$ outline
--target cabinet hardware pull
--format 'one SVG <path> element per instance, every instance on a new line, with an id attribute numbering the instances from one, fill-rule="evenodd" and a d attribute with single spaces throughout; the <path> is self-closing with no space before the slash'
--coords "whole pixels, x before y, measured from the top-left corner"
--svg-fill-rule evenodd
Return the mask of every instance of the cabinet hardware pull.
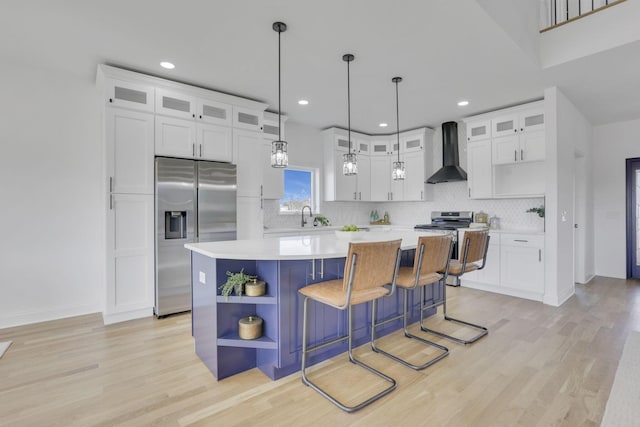
<path id="1" fill-rule="evenodd" d="M 192 156 L 195 157 L 195 144 L 196 143 L 192 144 Z"/>
<path id="2" fill-rule="evenodd" d="M 109 192 L 112 193 L 113 191 L 113 177 L 110 176 L 109 179 Z"/>
<path id="3" fill-rule="evenodd" d="M 195 113 L 193 113 L 192 116 L 194 119 L 196 117 Z"/>
<path id="4" fill-rule="evenodd" d="M 539 249 L 539 262 L 541 262 L 541 249 Z"/>
<path id="5" fill-rule="evenodd" d="M 359 200 L 363 200 L 361 198 L 361 192 L 358 192 L 359 198 Z"/>
<path id="6" fill-rule="evenodd" d="M 514 239 L 515 242 L 528 242 L 528 240 L 522 239 Z"/>
<path id="7" fill-rule="evenodd" d="M 390 193 L 391 201 L 393 201 L 393 192 Z"/>
<path id="8" fill-rule="evenodd" d="M 202 119 L 202 115 L 200 115 L 199 118 Z"/>
<path id="9" fill-rule="evenodd" d="M 260 185 L 260 197 L 264 196 L 263 195 L 263 185 Z"/>
<path id="10" fill-rule="evenodd" d="M 315 261 L 313 258 L 311 261 L 312 266 L 312 270 L 310 276 L 313 279 L 311 280 L 315 280 Z"/>
<path id="11" fill-rule="evenodd" d="M 202 157 L 202 144 L 199 144 L 199 156 Z"/>
<path id="12" fill-rule="evenodd" d="M 521 128 L 520 131 L 523 132 L 524 130 L 524 128 Z"/>
<path id="13" fill-rule="evenodd" d="M 113 103 L 113 99 L 111 98 L 109 98 L 109 102 L 112 103 Z"/>
<path id="14" fill-rule="evenodd" d="M 519 150 L 521 151 L 521 157 L 520 155 L 522 161 L 523 159 L 523 149 Z"/>
<path id="15" fill-rule="evenodd" d="M 110 210 L 114 209 L 113 208 L 113 196 L 111 193 L 109 196 L 109 200 Z"/>
<path id="16" fill-rule="evenodd" d="M 517 150 L 514 150 L 514 162 L 517 161 Z"/>
<path id="17" fill-rule="evenodd" d="M 357 196 L 356 198 L 357 194 L 357 192 L 354 192 L 354 194 L 353 199 L 356 200 L 357 200 Z"/>
<path id="18" fill-rule="evenodd" d="M 517 129 L 514 129 L 514 133 L 517 133 Z"/>
<path id="19" fill-rule="evenodd" d="M 324 278 L 324 259 L 321 259 L 320 262 L 320 271 L 319 276 L 321 279 Z"/>
<path id="20" fill-rule="evenodd" d="M 468 193 L 469 199 L 471 197 L 470 190 L 470 188 L 468 188 Z"/>
<path id="21" fill-rule="evenodd" d="M 423 195 L 423 191 L 421 191 L 421 195 L 420 199 L 423 200 L 424 199 Z"/>

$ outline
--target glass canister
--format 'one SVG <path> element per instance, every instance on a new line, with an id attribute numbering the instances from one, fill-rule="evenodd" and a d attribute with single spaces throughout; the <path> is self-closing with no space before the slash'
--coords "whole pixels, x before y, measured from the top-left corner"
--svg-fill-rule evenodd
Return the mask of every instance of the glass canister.
<path id="1" fill-rule="evenodd" d="M 480 223 L 488 223 L 488 214 L 483 212 L 484 211 L 481 211 L 475 214 L 475 222 Z"/>
<path id="2" fill-rule="evenodd" d="M 500 218 L 496 216 L 492 216 L 489 221 L 489 227 L 492 229 L 499 229 L 500 227 Z"/>

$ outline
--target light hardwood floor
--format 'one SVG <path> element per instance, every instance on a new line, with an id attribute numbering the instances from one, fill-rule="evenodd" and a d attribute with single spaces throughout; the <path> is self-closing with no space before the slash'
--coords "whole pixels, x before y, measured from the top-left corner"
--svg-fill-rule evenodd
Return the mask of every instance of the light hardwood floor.
<path id="1" fill-rule="evenodd" d="M 0 425 L 16 426 L 209 425 L 295 425 L 340 426 L 344 425 L 507 426 L 599 426 L 628 331 L 640 329 L 640 282 L 597 277 L 588 284 L 576 286 L 576 294 L 559 309 L 530 301 L 463 288 L 450 289 L 450 314 L 488 326 L 490 335 L 467 347 L 431 337 L 451 349 L 448 358 L 418 373 L 370 351 L 368 345 L 357 348 L 356 354 L 399 381 L 397 390 L 374 404 L 354 414 L 344 413 L 301 382 L 299 373 L 274 382 L 255 369 L 218 382 L 194 354 L 189 314 L 160 319 L 144 319 L 104 327 L 98 314 L 0 330 L 0 341 L 15 341 L 0 362 Z M 345 386 L 361 385 L 368 392 L 379 384 L 349 364 L 343 354 L 321 364 L 312 374 L 344 397 Z M 407 355 L 425 356 L 418 344 L 395 333 L 382 340 L 380 345 Z M 439 316 L 428 320 L 429 326 L 445 328 Z"/>

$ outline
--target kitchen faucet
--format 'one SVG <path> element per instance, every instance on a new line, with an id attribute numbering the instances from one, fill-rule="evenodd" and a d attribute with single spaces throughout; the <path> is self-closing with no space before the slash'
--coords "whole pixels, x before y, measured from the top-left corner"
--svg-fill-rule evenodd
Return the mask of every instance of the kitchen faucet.
<path id="1" fill-rule="evenodd" d="M 302 207 L 301 214 L 301 227 L 305 227 L 304 226 L 307 222 L 304 218 L 304 212 L 305 208 L 308 208 L 309 210 L 309 217 L 312 217 L 313 215 L 311 209 L 311 207 L 307 205 L 305 205 Z"/>

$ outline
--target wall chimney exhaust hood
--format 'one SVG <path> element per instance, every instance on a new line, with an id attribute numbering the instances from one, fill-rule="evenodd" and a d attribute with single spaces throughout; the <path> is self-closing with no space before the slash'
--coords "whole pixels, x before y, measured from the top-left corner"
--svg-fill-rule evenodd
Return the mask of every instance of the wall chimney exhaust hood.
<path id="1" fill-rule="evenodd" d="M 450 121 L 442 124 L 443 152 L 443 167 L 427 179 L 426 183 L 433 184 L 445 182 L 462 181 L 467 181 L 467 174 L 459 165 L 458 141 L 457 122 Z"/>

